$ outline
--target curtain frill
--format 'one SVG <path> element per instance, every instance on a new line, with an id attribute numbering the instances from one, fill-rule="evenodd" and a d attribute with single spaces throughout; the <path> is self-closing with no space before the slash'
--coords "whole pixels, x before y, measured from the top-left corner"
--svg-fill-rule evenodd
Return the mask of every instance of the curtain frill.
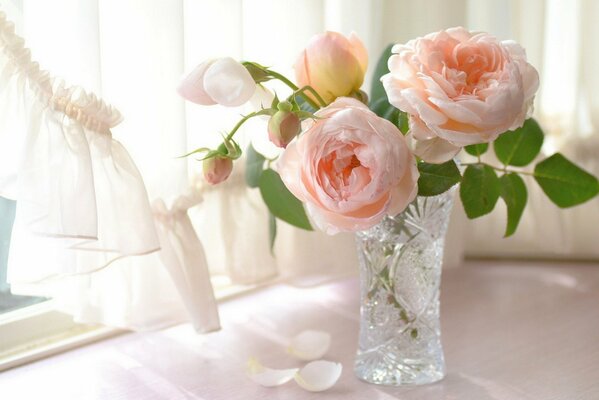
<path id="1" fill-rule="evenodd" d="M 13 25 L 0 10 L 0 196 L 18 201 L 9 257 L 8 270 L 13 292 L 53 297 L 61 307 L 83 322 L 100 322 L 128 328 L 153 328 L 190 318 L 198 331 L 218 330 L 219 324 L 204 252 L 187 214 L 184 197 L 179 198 L 169 210 L 161 199 L 151 208 L 142 177 L 126 149 L 112 137 L 111 129 L 123 120 L 119 111 L 80 87 L 70 86 L 39 67 L 24 44 L 24 40 L 15 34 Z"/>

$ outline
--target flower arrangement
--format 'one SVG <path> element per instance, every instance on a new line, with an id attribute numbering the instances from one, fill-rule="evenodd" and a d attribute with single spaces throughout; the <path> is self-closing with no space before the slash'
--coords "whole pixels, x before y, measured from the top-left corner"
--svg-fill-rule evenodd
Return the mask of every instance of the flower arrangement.
<path id="1" fill-rule="evenodd" d="M 246 152 L 246 182 L 251 188 L 258 188 L 269 210 L 272 247 L 278 219 L 309 231 L 314 226 L 327 233 L 356 232 L 361 281 L 360 336 L 353 370 L 360 379 L 376 384 L 395 385 L 432 383 L 444 377 L 445 365 L 440 338 L 439 293 L 443 245 L 453 192 L 447 192 L 457 185 L 466 216 L 475 219 L 491 212 L 501 197 L 507 208 L 506 237 L 515 233 L 527 202 L 527 183 L 521 176 L 530 175 L 553 203 L 562 208 L 578 205 L 599 194 L 599 180 L 558 153 L 545 157 L 541 153 L 545 134 L 531 114 L 539 79 L 536 69 L 528 63 L 523 48 L 513 41 L 499 41 L 487 33 L 474 33 L 461 28 L 452 28 L 388 47 L 377 61 L 369 95 L 361 89 L 368 63 L 368 54 L 358 36 L 327 32 L 314 36 L 295 62 L 295 81 L 259 63 L 226 58 L 204 61 L 183 80 L 178 91 L 185 99 L 204 105 L 238 106 L 252 99 L 259 86 L 265 88 L 272 81 L 280 81 L 291 90 L 283 99 L 276 94 L 262 107 L 242 117 L 226 135 L 218 149 L 198 148 L 188 155 L 200 154 L 206 180 L 214 185 L 227 179 L 242 151 L 234 136 L 247 120 L 263 115 L 270 120 L 263 133 L 281 150 L 277 159 L 268 159 L 250 145 Z M 250 362 L 250 377 L 264 386 L 278 385 L 296 376 L 297 383 L 309 390 L 323 390 L 333 385 L 339 375 L 341 366 L 322 360 L 303 368 L 326 378 L 326 385 L 306 385 L 297 369 L 273 370 Z"/>
<path id="2" fill-rule="evenodd" d="M 214 185 L 226 180 L 243 151 L 235 140 L 236 131 L 249 119 L 260 116 L 270 118 L 265 133 L 275 145 L 283 149 L 275 164 L 250 146 L 246 152 L 246 180 L 249 187 L 258 187 L 271 213 L 272 240 L 278 218 L 300 228 L 311 230 L 313 225 L 330 234 L 365 230 L 381 222 L 385 216 L 399 214 L 418 196 L 436 196 L 459 184 L 460 197 L 467 217 L 477 218 L 490 213 L 501 197 L 507 207 L 506 237 L 515 232 L 527 201 L 527 186 L 521 175 L 531 175 L 552 202 L 563 208 L 580 204 L 599 194 L 599 180 L 558 153 L 539 160 L 545 134 L 531 115 L 534 97 L 539 85 L 538 72 L 527 61 L 524 49 L 514 41 L 500 41 L 487 33 L 474 33 L 461 28 L 452 28 L 387 48 L 377 63 L 369 96 L 361 89 L 368 63 L 367 51 L 358 36 L 327 32 L 315 36 L 301 53 L 295 65 L 295 82 L 260 63 L 224 58 L 206 61 L 198 66 L 180 83 L 179 92 L 185 99 L 203 105 L 239 106 L 250 100 L 257 88 L 277 79 L 288 87 L 291 93 L 282 99 L 275 95 L 269 105 L 243 116 L 224 138 L 217 149 L 199 148 L 187 155 L 200 154 L 206 180 Z M 491 145 L 500 166 L 484 161 Z M 457 163 L 454 158 L 463 149 L 472 161 Z M 533 163 L 533 169 L 523 169 Z"/>

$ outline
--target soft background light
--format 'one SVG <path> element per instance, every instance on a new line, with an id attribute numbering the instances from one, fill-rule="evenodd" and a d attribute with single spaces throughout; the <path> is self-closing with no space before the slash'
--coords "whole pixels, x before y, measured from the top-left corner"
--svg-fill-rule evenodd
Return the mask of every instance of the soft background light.
<path id="1" fill-rule="evenodd" d="M 598 36 L 599 4 L 591 0 L 433 0 L 419 1 L 387 0 L 304 0 L 300 2 L 287 0 L 164 0 L 160 1 L 126 0 L 0 0 L 0 5 L 16 25 L 42 67 L 97 94 L 120 110 L 126 119 L 112 132 L 127 148 L 143 174 L 151 199 L 159 197 L 167 200 L 184 192 L 190 184 L 199 185 L 200 162 L 175 158 L 198 146 L 218 144 L 221 132 L 231 127 L 246 107 L 232 109 L 185 104 L 174 91 L 181 76 L 206 58 L 228 55 L 239 59 L 256 60 L 291 76 L 294 59 L 311 36 L 328 28 L 347 34 L 354 30 L 363 40 L 371 55 L 369 73 L 382 49 L 390 42 L 404 42 L 422 34 L 457 25 L 490 32 L 502 39 L 516 39 L 526 48 L 531 62 L 542 76 L 541 90 L 536 103 L 536 115 L 551 136 L 547 141 L 547 151 L 560 150 L 597 175 L 599 148 L 599 80 L 593 70 L 599 63 L 599 50 L 592 39 Z M 236 283 L 250 283 L 280 275 L 340 274 L 356 272 L 355 248 L 351 234 L 333 237 L 296 230 L 281 223 L 274 259 L 268 250 L 267 213 L 256 190 L 247 190 L 243 183 L 243 167 L 239 162 L 231 179 L 216 191 L 207 191 L 204 204 L 191 211 L 192 221 L 206 250 L 212 273 L 226 275 Z M 528 209 L 514 238 L 502 239 L 506 211 L 502 205 L 489 217 L 467 222 L 457 207 L 449 234 L 449 259 L 457 264 L 464 250 L 466 255 L 491 256 L 599 258 L 599 199 L 572 210 L 560 211 L 537 191 L 531 191 Z M 100 290 L 120 278 L 136 282 L 115 290 L 114 303 L 129 301 L 137 306 L 114 318 L 106 314 L 91 317 L 125 326 L 153 326 L 179 319 L 174 291 L 156 257 L 129 260 L 136 272 L 129 275 L 107 270 L 90 279 L 90 285 Z M 264 120 L 244 128 L 245 144 L 251 136 L 266 135 Z M 150 325 L 132 323 L 147 306 L 157 310 Z M 155 288 L 160 287 L 158 298 L 153 298 Z"/>

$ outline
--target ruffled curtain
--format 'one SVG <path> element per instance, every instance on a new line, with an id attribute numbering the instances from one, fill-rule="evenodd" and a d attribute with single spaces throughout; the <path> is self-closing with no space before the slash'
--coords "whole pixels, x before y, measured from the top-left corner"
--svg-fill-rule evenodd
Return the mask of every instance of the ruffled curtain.
<path id="1" fill-rule="evenodd" d="M 72 87 L 39 68 L 4 13 L 0 12 L 0 196 L 18 201 L 10 247 L 8 277 L 13 292 L 51 297 L 58 301 L 60 307 L 82 322 L 100 322 L 128 328 L 155 328 L 184 319 L 183 307 L 198 332 L 217 329 L 219 324 L 204 253 L 187 214 L 187 209 L 199 203 L 201 198 L 180 195 L 169 210 L 162 200 L 157 200 L 152 211 L 141 175 L 125 148 L 112 137 L 111 129 L 122 121 L 121 113 L 81 87 Z M 171 279 L 163 279 L 167 273 Z"/>

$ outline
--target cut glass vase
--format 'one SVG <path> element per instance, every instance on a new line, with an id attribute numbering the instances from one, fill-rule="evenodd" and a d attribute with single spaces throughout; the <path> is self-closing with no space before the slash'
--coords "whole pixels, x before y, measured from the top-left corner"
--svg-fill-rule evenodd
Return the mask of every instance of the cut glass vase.
<path id="1" fill-rule="evenodd" d="M 455 188 L 440 195 L 431 197 L 419 197 L 407 207 L 405 211 L 394 217 L 387 217 L 378 225 L 366 231 L 357 233 L 356 237 L 360 268 L 361 309 L 359 343 L 354 369 L 357 377 L 370 383 L 395 386 L 433 383 L 443 378 L 445 374 L 445 364 L 440 334 L 439 303 L 440 283 L 444 244 Z"/>

